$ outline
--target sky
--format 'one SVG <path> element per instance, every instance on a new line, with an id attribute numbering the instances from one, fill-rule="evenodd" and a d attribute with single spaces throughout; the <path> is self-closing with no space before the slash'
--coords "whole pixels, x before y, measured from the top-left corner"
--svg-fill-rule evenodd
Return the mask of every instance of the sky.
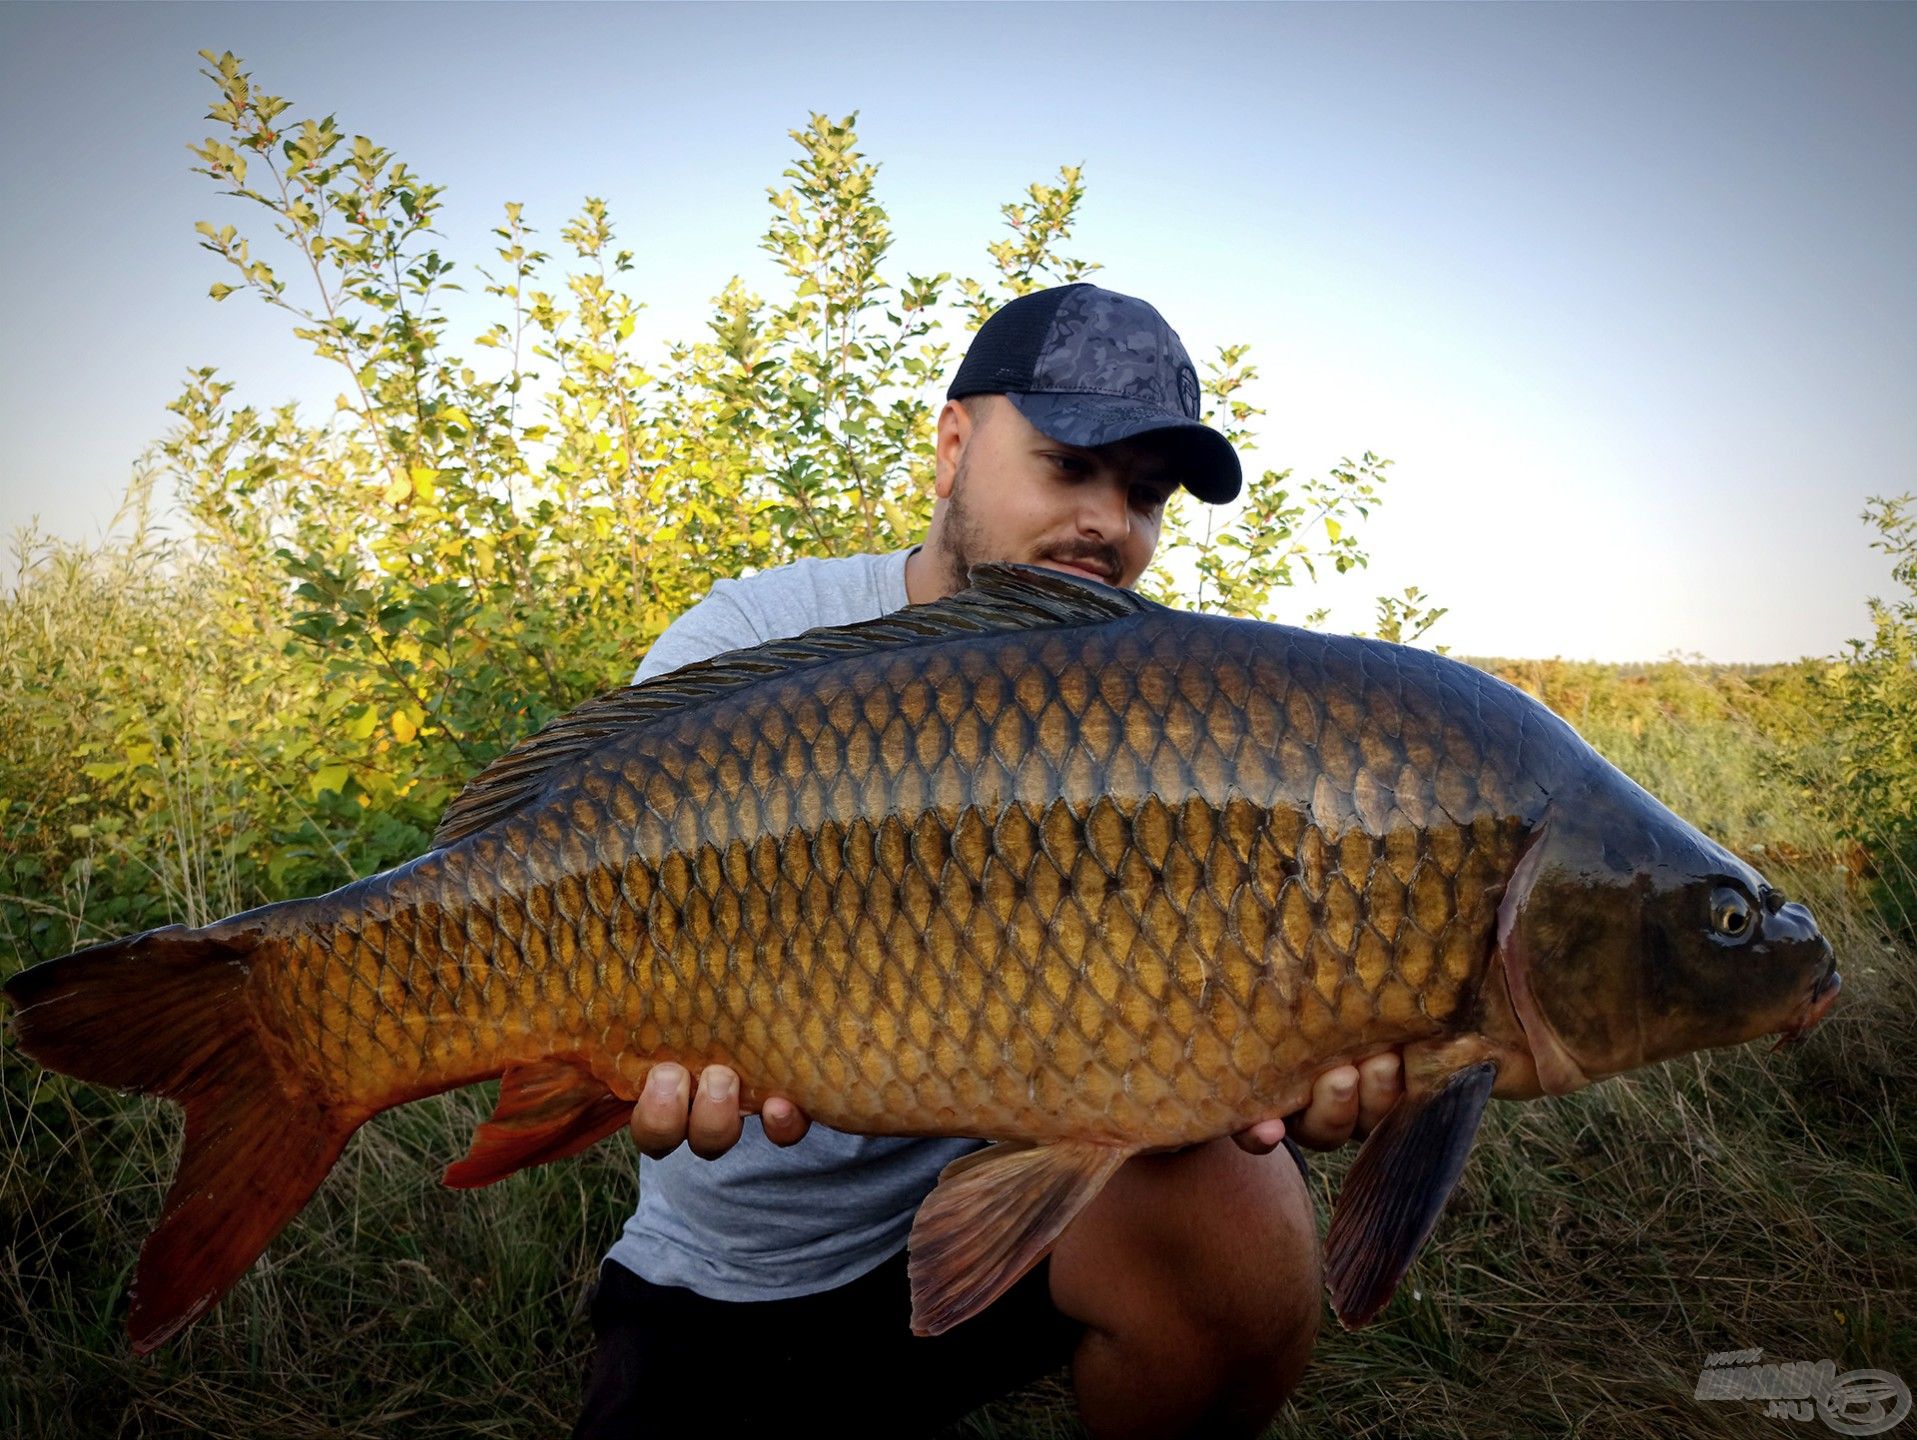
<path id="1" fill-rule="evenodd" d="M 1066 164 L 1083 165 L 1087 199 L 1068 253 L 1102 262 L 1095 281 L 1152 301 L 1199 358 L 1250 341 L 1259 434 L 1246 468 L 1318 473 L 1368 449 L 1393 460 L 1385 503 L 1362 528 L 1370 569 L 1278 599 L 1275 620 L 1329 604 L 1336 627 L 1368 627 L 1375 595 L 1416 584 L 1450 610 L 1430 637 L 1460 654 L 1646 660 L 1676 654 L 1743 663 L 1831 653 L 1867 630 L 1866 598 L 1893 588 L 1859 518 L 1867 496 L 1917 490 L 1917 8 L 1906 5 L 426 5 L 14 5 L 0 16 L 0 536 L 28 522 L 76 539 L 100 533 L 189 367 L 217 366 L 245 402 L 329 408 L 339 384 L 272 311 L 244 296 L 210 302 L 223 262 L 198 248 L 195 220 L 258 224 L 189 170 L 212 95 L 197 50 L 233 50 L 259 86 L 388 147 L 446 192 L 441 249 L 465 267 L 487 260 L 502 201 L 516 200 L 549 242 L 587 194 L 605 197 L 637 266 L 630 280 L 654 339 L 694 336 L 730 276 L 768 286 L 766 193 L 796 153 L 787 130 L 853 111 L 897 239 L 885 273 L 987 274 L 1001 206 Z"/>

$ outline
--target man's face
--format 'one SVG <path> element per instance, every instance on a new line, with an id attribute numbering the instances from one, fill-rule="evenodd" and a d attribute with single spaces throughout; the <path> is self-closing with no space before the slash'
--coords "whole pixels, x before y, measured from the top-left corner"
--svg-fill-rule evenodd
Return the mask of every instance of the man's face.
<path id="1" fill-rule="evenodd" d="M 1006 397 L 991 394 L 970 400 L 971 411 L 949 402 L 939 421 L 937 496 L 941 504 L 929 537 L 953 593 L 963 588 L 969 567 L 994 560 L 1038 563 L 1128 588 L 1136 583 L 1154 554 L 1166 499 L 1179 480 L 1164 443 L 1147 436 L 1088 450 L 1054 441 L 1032 426 Z"/>

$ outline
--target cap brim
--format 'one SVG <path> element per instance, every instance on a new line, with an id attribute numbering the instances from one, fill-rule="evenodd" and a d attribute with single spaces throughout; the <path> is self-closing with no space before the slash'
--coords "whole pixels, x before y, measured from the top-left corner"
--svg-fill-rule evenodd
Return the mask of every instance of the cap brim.
<path id="1" fill-rule="evenodd" d="M 1178 479 L 1196 497 L 1211 504 L 1225 503 L 1237 497 L 1242 487 L 1242 470 L 1238 455 L 1225 437 L 1209 427 L 1169 411 L 1112 396 L 1050 392 L 1046 393 L 1010 393 L 1006 395 L 1028 422 L 1045 435 L 1064 444 L 1087 449 L 1148 434 L 1163 434 L 1180 448 Z"/>

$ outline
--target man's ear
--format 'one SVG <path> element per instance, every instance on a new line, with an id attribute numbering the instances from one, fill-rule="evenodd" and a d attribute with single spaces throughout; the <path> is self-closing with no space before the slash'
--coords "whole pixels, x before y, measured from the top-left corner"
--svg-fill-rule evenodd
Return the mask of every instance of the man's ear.
<path id="1" fill-rule="evenodd" d="M 940 500 L 949 499 L 961 454 L 970 440 L 975 428 L 973 408 L 990 402 L 990 396 L 971 397 L 967 401 L 947 400 L 942 407 L 937 424 L 935 484 L 935 497 Z"/>

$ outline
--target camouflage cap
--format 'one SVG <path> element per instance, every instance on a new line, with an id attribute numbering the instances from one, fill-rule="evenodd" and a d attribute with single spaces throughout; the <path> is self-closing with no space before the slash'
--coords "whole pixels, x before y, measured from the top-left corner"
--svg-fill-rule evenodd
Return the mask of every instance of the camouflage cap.
<path id="1" fill-rule="evenodd" d="M 1201 423 L 1198 376 L 1180 339 L 1153 306 L 1142 300 L 1082 282 L 1019 296 L 996 311 L 978 331 L 946 394 L 949 399 L 988 393 L 1005 394 L 1035 429 L 1061 443 L 1087 449 L 1140 435 L 1162 433 L 1178 445 L 1182 484 L 1201 500 L 1219 504 L 1237 497 L 1243 480 L 1238 456 L 1225 436 Z"/>

